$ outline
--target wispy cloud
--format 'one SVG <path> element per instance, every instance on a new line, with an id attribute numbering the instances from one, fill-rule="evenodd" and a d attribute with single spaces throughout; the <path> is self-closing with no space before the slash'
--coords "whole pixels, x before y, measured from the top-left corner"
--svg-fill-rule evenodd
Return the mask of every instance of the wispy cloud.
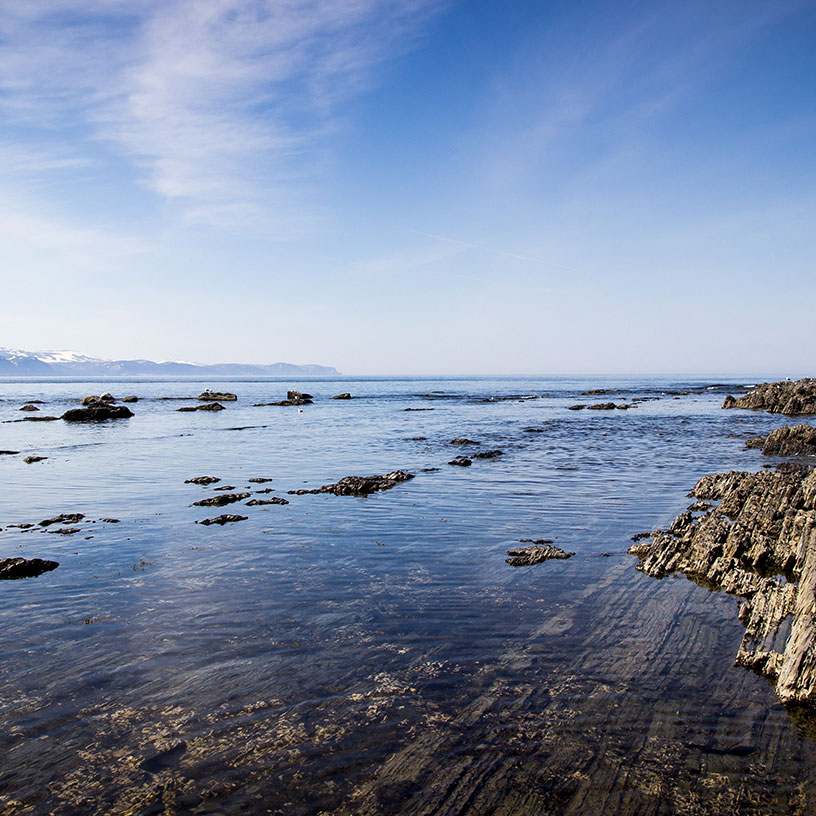
<path id="1" fill-rule="evenodd" d="M 285 232 L 295 227 L 293 214 L 304 209 L 302 199 L 318 165 L 323 135 L 334 126 L 343 102 L 373 83 L 377 64 L 413 46 L 430 16 L 444 7 L 441 0 L 77 0 L 31 0 L 5 6 L 0 17 L 0 110 L 6 121 L 53 144 L 56 136 L 84 144 L 89 156 L 101 144 L 135 165 L 140 182 L 157 195 L 180 202 L 188 219 L 219 223 L 257 221 Z"/>

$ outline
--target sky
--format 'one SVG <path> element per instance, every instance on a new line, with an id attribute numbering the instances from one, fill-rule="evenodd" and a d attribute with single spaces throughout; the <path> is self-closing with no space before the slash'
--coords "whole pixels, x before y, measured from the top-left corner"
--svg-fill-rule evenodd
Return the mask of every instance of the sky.
<path id="1" fill-rule="evenodd" d="M 816 0 L 596 1 L 466 0 L 28 0 L 0 4 L 0 346 L 31 350 L 66 349 L 106 358 L 332 365 L 347 374 L 512 375 L 816 375 L 816 62 Z"/>

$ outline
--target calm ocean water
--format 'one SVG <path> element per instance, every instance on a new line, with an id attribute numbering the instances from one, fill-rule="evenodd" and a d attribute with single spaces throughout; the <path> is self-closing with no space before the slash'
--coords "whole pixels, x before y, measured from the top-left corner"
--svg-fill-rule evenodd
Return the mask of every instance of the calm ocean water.
<path id="1" fill-rule="evenodd" d="M 739 813 L 816 812 L 816 732 L 806 720 L 779 706 L 767 681 L 732 665 L 741 636 L 737 600 L 679 578 L 656 581 L 641 575 L 626 550 L 634 533 L 665 525 L 688 505 L 686 494 L 701 475 L 728 469 L 758 470 L 767 460 L 743 441 L 786 423 L 783 417 L 719 408 L 725 393 L 740 393 L 741 382 L 535 379 L 346 379 L 306 381 L 0 382 L 0 448 L 21 452 L 0 457 L 0 557 L 49 558 L 61 566 L 34 579 L 0 582 L 0 757 L 0 804 L 9 814 L 204 813 L 354 814 Z M 91 425 L 17 421 L 27 400 L 42 400 L 40 415 L 60 415 L 85 394 L 104 391 L 139 395 L 134 418 Z M 286 491 L 397 469 L 410 470 L 417 478 L 367 498 L 290 494 Z M 552 539 L 575 557 L 518 569 L 505 564 L 506 551 L 525 539 Z M 222 486 L 288 498 L 286 506 L 204 508 L 190 506 Z M 233 391 L 240 398 L 218 414 L 175 410 L 205 388 Z M 74 536 L 8 527 L 71 512 L 86 514 Z M 449 442 L 465 436 L 505 455 L 461 468 L 446 464 L 463 451 Z M 568 411 L 569 404 L 645 398 L 627 411 Z M 288 387 L 315 394 L 315 404 L 296 408 L 252 406 L 284 398 Z M 247 520 L 221 527 L 195 523 L 221 513 L 241 513 Z M 222 479 L 208 488 L 184 482 L 201 474 Z M 598 387 L 620 391 L 606 396 L 581 396 Z M 32 465 L 21 461 L 28 453 L 48 457 Z M 348 390 L 352 401 L 329 399 Z"/>

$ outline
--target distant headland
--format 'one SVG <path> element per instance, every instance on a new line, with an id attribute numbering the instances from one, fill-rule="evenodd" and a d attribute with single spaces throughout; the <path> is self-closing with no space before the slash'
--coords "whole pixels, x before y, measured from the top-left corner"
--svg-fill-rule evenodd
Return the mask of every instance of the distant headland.
<path id="1" fill-rule="evenodd" d="M 91 357 L 68 351 L 32 352 L 0 347 L 0 377 L 57 376 L 123 377 L 138 376 L 216 376 L 237 377 L 302 375 L 313 376 L 337 376 L 341 374 L 333 367 L 313 364 L 299 365 L 282 362 L 264 365 L 236 363 L 206 364 L 178 361 L 166 361 L 158 362 L 140 359 L 128 360 L 110 360 Z"/>

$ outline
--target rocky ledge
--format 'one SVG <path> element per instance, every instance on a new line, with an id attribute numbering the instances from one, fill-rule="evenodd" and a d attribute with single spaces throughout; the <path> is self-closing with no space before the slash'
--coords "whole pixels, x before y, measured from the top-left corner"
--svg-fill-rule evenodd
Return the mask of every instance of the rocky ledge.
<path id="1" fill-rule="evenodd" d="M 70 409 L 61 416 L 62 419 L 69 422 L 93 422 L 111 419 L 126 418 L 134 416 L 133 412 L 124 405 L 114 405 L 107 402 L 101 402 L 82 408 Z"/>
<path id="2" fill-rule="evenodd" d="M 816 414 L 816 378 L 805 378 L 794 381 L 785 381 L 760 384 L 741 397 L 735 398 L 731 395 L 726 396 L 721 408 L 733 408 L 762 409 L 772 413 L 778 413 L 788 416 Z"/>
<path id="3" fill-rule="evenodd" d="M 287 491 L 292 495 L 298 495 L 328 493 L 339 495 L 366 496 L 373 492 L 385 490 L 392 488 L 399 483 L 414 478 L 414 474 L 399 470 L 383 475 L 375 475 L 366 477 L 348 476 L 341 479 L 336 483 L 325 485 L 317 489 L 303 489 Z"/>
<path id="4" fill-rule="evenodd" d="M 221 401 L 237 401 L 237 395 L 229 392 L 215 392 L 208 390 L 204 390 L 196 399 L 200 401 L 214 402 Z"/>
<path id="5" fill-rule="evenodd" d="M 0 559 L 0 580 L 18 579 L 31 577 L 35 577 L 44 573 L 55 569 L 59 566 L 58 562 L 36 558 L 32 559 L 27 559 L 20 557 Z"/>
<path id="6" fill-rule="evenodd" d="M 541 540 L 532 543 L 530 546 L 508 550 L 507 555 L 511 556 L 505 562 L 515 567 L 534 565 L 552 559 L 562 560 L 571 558 L 575 553 L 565 551 L 557 546 L 553 546 L 550 540 Z M 522 543 L 530 540 L 524 539 Z"/>
<path id="7" fill-rule="evenodd" d="M 782 702 L 816 704 L 816 470 L 786 463 L 775 472 L 748 473 L 734 472 L 704 476 L 689 495 L 700 500 L 720 502 L 702 515 L 695 515 L 694 505 L 674 520 L 667 531 L 659 533 L 650 543 L 639 543 L 629 550 L 641 559 L 638 570 L 658 579 L 676 571 L 708 587 L 720 589 L 745 599 L 738 613 L 746 631 L 735 662 L 775 681 L 777 695 Z"/>
<path id="8" fill-rule="evenodd" d="M 791 456 L 816 456 L 816 427 L 808 425 L 798 425 L 796 426 L 783 426 L 773 431 L 766 437 L 756 437 L 746 441 L 746 448 L 760 448 L 765 455 Z"/>

